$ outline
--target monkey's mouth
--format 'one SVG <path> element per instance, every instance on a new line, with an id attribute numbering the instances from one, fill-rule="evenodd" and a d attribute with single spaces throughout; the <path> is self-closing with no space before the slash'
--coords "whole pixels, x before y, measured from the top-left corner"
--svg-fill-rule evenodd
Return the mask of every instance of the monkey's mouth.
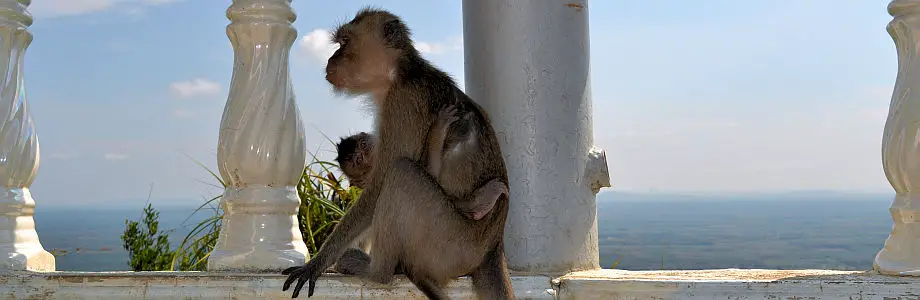
<path id="1" fill-rule="evenodd" d="M 347 91 L 352 90 L 350 89 L 348 79 L 341 76 L 337 76 L 334 72 L 326 73 L 325 78 L 327 82 L 331 84 L 334 90 L 339 91 Z"/>

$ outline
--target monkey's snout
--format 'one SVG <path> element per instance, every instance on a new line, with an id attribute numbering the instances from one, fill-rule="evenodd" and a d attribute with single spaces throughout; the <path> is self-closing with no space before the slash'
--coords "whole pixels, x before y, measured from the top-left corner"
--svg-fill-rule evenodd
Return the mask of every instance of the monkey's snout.
<path id="1" fill-rule="evenodd" d="M 337 84 L 337 82 L 335 80 L 335 74 L 334 70 L 329 70 L 327 69 L 325 76 L 325 80 L 330 83 L 333 84 Z"/>

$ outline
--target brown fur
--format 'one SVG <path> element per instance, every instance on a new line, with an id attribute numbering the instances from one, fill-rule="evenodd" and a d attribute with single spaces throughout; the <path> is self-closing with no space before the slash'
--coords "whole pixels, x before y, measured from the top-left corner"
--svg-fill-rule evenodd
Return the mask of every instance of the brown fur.
<path id="1" fill-rule="evenodd" d="M 457 115 L 456 107 L 452 106 L 439 112 L 438 118 L 429 131 L 427 140 L 428 154 L 428 173 L 438 181 L 443 160 L 452 158 L 455 153 L 469 149 L 468 143 L 475 142 L 470 134 L 469 125 L 470 112 L 461 116 Z M 336 144 L 337 152 L 336 160 L 345 175 L 349 180 L 352 186 L 363 188 L 373 166 L 373 157 L 374 137 L 367 133 L 362 132 L 342 139 Z M 484 186 L 479 188 L 473 194 L 473 200 L 465 207 L 457 207 L 460 213 L 473 220 L 479 220 L 493 208 L 495 203 L 503 194 L 507 196 L 507 190 L 504 184 L 497 180 L 492 180 Z M 366 233 L 357 243 L 357 249 L 353 248 L 346 251 L 335 263 L 333 271 L 343 274 L 359 274 L 365 270 L 370 260 L 370 256 L 365 252 L 370 252 L 372 239 Z M 463 121 L 460 132 L 449 132 L 449 126 L 458 121 Z M 399 266 L 394 274 L 406 274 Z"/>
<path id="2" fill-rule="evenodd" d="M 457 116 L 456 107 L 451 106 L 439 112 L 437 119 L 429 131 L 427 139 L 427 153 L 428 172 L 436 181 L 440 179 L 441 167 L 445 160 L 452 159 L 457 153 L 471 149 L 475 151 L 475 145 L 470 145 L 475 142 L 470 133 L 470 124 L 469 119 L 472 114 L 468 112 L 462 116 Z M 365 132 L 359 133 L 342 139 L 336 144 L 337 152 L 336 160 L 344 174 L 352 185 L 363 189 L 374 163 L 374 156 L 373 152 L 375 143 L 373 136 Z M 478 189 L 473 194 L 475 198 L 464 207 L 458 207 L 460 213 L 474 220 L 479 220 L 492 209 L 496 201 L 504 194 L 508 192 L 503 183 L 497 180 L 493 180 Z M 456 122 L 461 122 L 459 126 L 460 132 L 450 132 L 450 126 Z"/>
<path id="3" fill-rule="evenodd" d="M 343 173 L 348 178 L 350 185 L 363 189 L 366 181 L 374 164 L 374 157 L 373 152 L 375 141 L 373 136 L 364 132 L 359 133 L 342 139 L 336 144 L 337 154 L 336 161 Z"/>
<path id="4" fill-rule="evenodd" d="M 485 111 L 461 91 L 450 77 L 422 58 L 412 43 L 408 29 L 398 17 L 385 11 L 366 9 L 336 31 L 334 38 L 341 46 L 329 60 L 326 79 L 338 90 L 354 94 L 371 94 L 377 107 L 377 144 L 374 148 L 374 164 L 366 188 L 333 231 L 317 254 L 306 265 L 283 270 L 289 276 L 282 288 L 286 291 L 296 279 L 293 297 L 297 296 L 303 285 L 309 283 L 308 296 L 312 296 L 317 278 L 367 229 L 372 228 L 373 250 L 366 269 L 359 272 L 362 277 L 381 283 L 391 282 L 397 265 L 403 268 L 408 278 L 428 297 L 434 299 L 446 299 L 443 287 L 456 277 L 471 274 L 476 293 L 482 299 L 514 299 L 504 257 L 503 236 L 508 209 L 508 194 L 502 194 L 492 209 L 479 220 L 472 220 L 457 213 L 457 207 L 466 206 L 475 199 L 475 191 L 495 179 L 507 188 L 507 173 L 498 142 Z M 475 143 L 470 143 L 443 161 L 443 171 L 436 179 L 426 172 L 427 135 L 439 112 L 453 104 L 460 113 L 469 113 L 470 134 Z M 461 122 L 454 122 L 448 130 L 454 133 Z"/>

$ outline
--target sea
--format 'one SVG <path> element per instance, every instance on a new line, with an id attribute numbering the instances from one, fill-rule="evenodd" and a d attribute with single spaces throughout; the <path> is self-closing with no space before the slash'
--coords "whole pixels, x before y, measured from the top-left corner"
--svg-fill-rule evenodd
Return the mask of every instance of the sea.
<path id="1" fill-rule="evenodd" d="M 685 194 L 602 192 L 597 198 L 598 235 L 601 267 L 636 270 L 666 269 L 679 270 L 725 268 L 818 269 L 863 270 L 871 268 L 873 259 L 890 232 L 892 221 L 889 209 L 893 194 L 811 191 L 801 192 L 758 194 Z M 74 271 L 130 271 L 120 236 L 126 227 L 125 220 L 140 220 L 143 216 L 143 206 L 132 207 L 102 207 L 62 208 L 38 206 L 35 217 L 37 230 L 42 244 L 46 249 L 61 253 L 56 259 L 57 270 Z M 208 213 L 192 215 L 193 206 L 169 206 L 155 207 L 160 211 L 160 228 L 170 231 L 170 240 L 174 247 L 197 222 L 206 217 Z"/>

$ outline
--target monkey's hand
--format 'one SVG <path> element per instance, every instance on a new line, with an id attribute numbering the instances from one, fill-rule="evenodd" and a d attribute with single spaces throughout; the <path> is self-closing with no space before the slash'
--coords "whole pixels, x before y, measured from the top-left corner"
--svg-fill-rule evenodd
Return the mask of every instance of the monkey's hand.
<path id="1" fill-rule="evenodd" d="M 305 283 L 309 282 L 308 291 L 308 298 L 313 295 L 316 281 L 320 276 L 325 268 L 322 268 L 317 260 L 310 260 L 304 266 L 291 267 L 282 271 L 282 275 L 290 275 L 283 284 L 282 291 L 287 291 L 295 279 L 298 281 L 291 298 L 297 298 L 301 289 Z"/>
<path id="2" fill-rule="evenodd" d="M 434 129 L 437 131 L 445 131 L 448 125 L 460 119 L 456 114 L 458 108 L 454 105 L 451 105 L 443 109 L 439 112 L 437 121 L 436 121 Z"/>

